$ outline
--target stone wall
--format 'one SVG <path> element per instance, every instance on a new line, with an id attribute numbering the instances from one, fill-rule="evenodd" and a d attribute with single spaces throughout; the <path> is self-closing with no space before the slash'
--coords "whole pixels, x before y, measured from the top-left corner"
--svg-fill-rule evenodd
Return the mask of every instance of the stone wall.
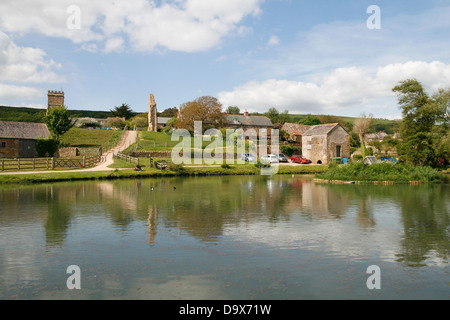
<path id="1" fill-rule="evenodd" d="M 19 156 L 19 140 L 15 139 L 6 139 L 0 138 L 0 142 L 4 142 L 6 143 L 6 147 L 4 148 L 0 148 L 0 158 L 18 158 Z"/>
<path id="2" fill-rule="evenodd" d="M 70 158 L 78 156 L 79 154 L 78 148 L 72 147 L 69 147 L 65 148 L 61 148 L 56 152 L 54 156 L 58 158 Z"/>

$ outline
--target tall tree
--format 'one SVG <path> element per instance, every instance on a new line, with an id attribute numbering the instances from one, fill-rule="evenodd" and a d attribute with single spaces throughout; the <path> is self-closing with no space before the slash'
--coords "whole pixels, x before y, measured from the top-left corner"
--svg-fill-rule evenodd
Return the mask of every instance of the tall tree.
<path id="1" fill-rule="evenodd" d="M 278 124 L 279 122 L 280 113 L 279 112 L 276 108 L 270 108 L 264 115 L 271 120 L 273 124 Z"/>
<path id="2" fill-rule="evenodd" d="M 236 106 L 229 106 L 226 111 L 227 114 L 235 115 L 239 115 L 240 113 L 240 108 Z"/>
<path id="3" fill-rule="evenodd" d="M 123 104 L 119 107 L 116 107 L 112 110 L 110 111 L 113 117 L 116 117 L 125 118 L 125 121 L 126 120 L 130 119 L 133 115 L 133 111 L 132 110 L 128 104 Z"/>
<path id="4" fill-rule="evenodd" d="M 198 121 L 202 122 L 203 129 L 222 127 L 224 124 L 224 114 L 222 110 L 223 108 L 222 104 L 219 102 L 217 98 L 209 96 L 202 96 L 190 102 L 184 104 L 181 111 L 182 115 L 176 122 L 176 127 L 186 129 L 192 132 L 194 131 L 194 122 Z"/>
<path id="5" fill-rule="evenodd" d="M 364 137 L 367 133 L 371 127 L 373 122 L 373 117 L 370 113 L 369 117 L 362 113 L 361 117 L 357 118 L 354 123 L 353 128 L 354 132 L 358 134 L 359 139 L 361 146 L 361 150 L 363 158 L 365 158 L 366 154 L 366 147 L 364 139 Z"/>
<path id="6" fill-rule="evenodd" d="M 307 125 L 319 125 L 321 123 L 320 119 L 316 116 L 314 116 L 310 114 L 308 114 L 307 117 L 297 122 L 298 124 Z"/>
<path id="7" fill-rule="evenodd" d="M 48 109 L 47 113 L 44 118 L 44 122 L 45 122 L 49 130 L 52 134 L 53 139 L 59 142 L 62 135 L 71 129 L 74 125 L 74 124 L 69 116 L 68 109 L 64 106 L 51 107 L 53 108 Z"/>
<path id="8" fill-rule="evenodd" d="M 422 84 L 415 79 L 408 79 L 398 83 L 392 90 L 398 95 L 398 102 L 402 111 L 403 116 L 400 128 L 400 133 L 402 141 L 398 146 L 399 153 L 406 161 L 421 165 L 433 165 L 437 163 L 439 145 L 441 141 L 445 141 L 445 137 L 448 136 L 448 121 L 446 121 L 446 112 L 448 116 L 448 107 L 450 99 L 450 95 L 449 90 L 440 90 L 430 97 L 424 89 Z M 440 151 L 445 154 L 445 146 Z"/>
<path id="9" fill-rule="evenodd" d="M 160 113 L 159 116 L 163 117 L 172 118 L 177 116 L 179 111 L 178 108 L 174 107 L 170 108 L 169 108 Z"/>

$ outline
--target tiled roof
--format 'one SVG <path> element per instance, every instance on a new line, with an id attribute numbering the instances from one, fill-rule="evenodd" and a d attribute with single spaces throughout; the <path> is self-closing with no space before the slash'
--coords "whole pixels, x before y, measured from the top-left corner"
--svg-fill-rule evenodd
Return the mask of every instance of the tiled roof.
<path id="1" fill-rule="evenodd" d="M 282 128 L 282 130 L 292 135 L 298 135 L 296 136 L 302 135 L 311 128 L 311 126 L 292 123 L 285 123 Z"/>
<path id="2" fill-rule="evenodd" d="M 319 135 L 325 135 L 332 131 L 335 127 L 339 125 L 338 123 L 332 123 L 334 124 L 330 124 L 316 125 L 311 127 L 308 131 L 304 132 L 303 136 L 304 135 L 306 136 Z"/>
<path id="3" fill-rule="evenodd" d="M 51 135 L 48 129 L 46 124 L 38 123 L 18 122 L 0 121 L 0 138 L 11 139 L 21 139 L 34 140 L 40 138 L 49 138 Z"/>
<path id="4" fill-rule="evenodd" d="M 273 124 L 270 119 L 264 116 L 255 116 L 233 115 L 225 115 L 226 122 L 230 125 L 240 125 L 247 126 L 268 127 L 273 127 Z"/>

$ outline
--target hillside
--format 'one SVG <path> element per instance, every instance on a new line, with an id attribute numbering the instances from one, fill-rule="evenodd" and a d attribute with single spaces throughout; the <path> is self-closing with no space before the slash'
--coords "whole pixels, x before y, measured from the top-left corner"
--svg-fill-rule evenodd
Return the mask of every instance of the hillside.
<path id="1" fill-rule="evenodd" d="M 42 109 L 25 108 L 15 107 L 0 106 L 0 121 L 7 121 L 30 122 L 42 122 L 43 117 L 45 114 L 46 110 Z M 86 117 L 102 119 L 104 118 L 111 117 L 111 113 L 108 111 L 98 111 L 76 110 L 69 110 L 68 111 L 71 117 L 77 118 Z"/>
<path id="2" fill-rule="evenodd" d="M 45 114 L 45 110 L 41 109 L 25 108 L 14 107 L 0 106 L 0 121 L 38 122 L 42 122 L 42 119 Z M 370 131 L 375 132 L 384 131 L 389 134 L 394 134 L 398 126 L 398 121 L 394 121 L 385 119 L 374 119 L 373 125 Z M 78 118 L 88 117 L 93 118 L 102 119 L 107 118 L 112 116 L 109 111 L 99 111 L 77 110 L 68 110 L 71 117 Z M 290 114 L 291 122 L 297 122 L 307 117 L 309 115 L 295 114 Z M 337 119 L 338 118 L 353 125 L 355 118 L 351 117 L 324 116 Z"/>

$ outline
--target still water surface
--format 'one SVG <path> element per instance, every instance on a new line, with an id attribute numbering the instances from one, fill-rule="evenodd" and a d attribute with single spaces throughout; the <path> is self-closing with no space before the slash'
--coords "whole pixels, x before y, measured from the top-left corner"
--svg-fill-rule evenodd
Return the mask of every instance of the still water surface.
<path id="1" fill-rule="evenodd" d="M 0 299 L 247 299 L 450 299 L 450 282 L 448 261 L 450 246 L 450 185 L 398 186 L 316 185 L 308 176 L 240 177 L 213 177 L 156 179 L 106 182 L 80 182 L 18 187 L 0 187 Z M 67 266 L 78 265 L 81 271 L 81 290 L 68 290 L 67 285 Z M 381 271 L 381 290 L 369 290 L 366 283 L 371 274 L 367 274 L 367 267 L 378 265 Z"/>

